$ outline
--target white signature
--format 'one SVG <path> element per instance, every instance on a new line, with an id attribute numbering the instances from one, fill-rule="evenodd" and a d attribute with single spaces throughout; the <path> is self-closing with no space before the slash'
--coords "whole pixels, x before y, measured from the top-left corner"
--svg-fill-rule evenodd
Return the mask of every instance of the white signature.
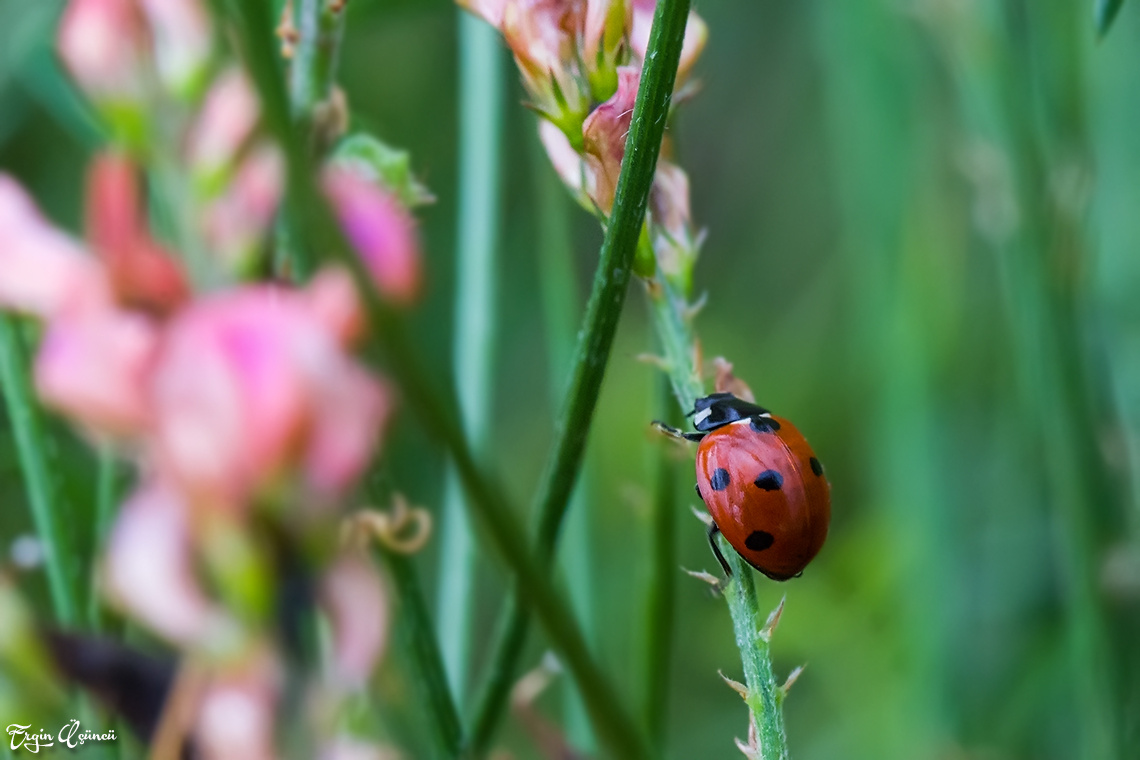
<path id="1" fill-rule="evenodd" d="M 31 725 L 10 724 L 6 730 L 11 737 L 10 750 L 15 751 L 22 747 L 33 753 L 38 753 L 41 748 L 54 746 L 56 742 L 72 749 L 78 748 L 87 742 L 98 742 L 115 741 L 117 737 L 113 728 L 104 733 L 96 733 L 89 730 L 81 730 L 79 720 L 72 719 L 62 727 L 54 737 L 41 728 L 39 732 L 30 731 Z"/>

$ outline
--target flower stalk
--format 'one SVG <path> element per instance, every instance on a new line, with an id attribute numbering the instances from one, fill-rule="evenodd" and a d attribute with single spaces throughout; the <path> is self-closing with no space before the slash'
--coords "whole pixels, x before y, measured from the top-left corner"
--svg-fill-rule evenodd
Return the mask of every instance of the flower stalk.
<path id="1" fill-rule="evenodd" d="M 586 441 L 633 268 L 670 107 L 689 14 L 689 0 L 663 0 L 657 5 L 647 54 L 630 123 L 614 199 L 575 356 L 567 397 L 556 424 L 554 445 L 539 487 L 535 518 L 537 551 L 547 573 L 561 526 L 581 464 Z M 472 741 L 475 748 L 485 747 L 505 706 L 526 634 L 529 611 L 517 601 L 517 590 L 497 631 L 489 673 L 473 722 Z"/>

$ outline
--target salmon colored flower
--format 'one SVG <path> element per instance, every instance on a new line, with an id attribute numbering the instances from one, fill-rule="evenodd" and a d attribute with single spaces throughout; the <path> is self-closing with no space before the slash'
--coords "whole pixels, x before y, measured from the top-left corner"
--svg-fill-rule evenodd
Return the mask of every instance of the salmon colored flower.
<path id="1" fill-rule="evenodd" d="M 119 301 L 125 306 L 159 314 L 167 313 L 185 301 L 189 294 L 189 287 L 181 269 L 174 260 L 149 234 L 143 213 L 136 169 L 125 157 L 112 152 L 96 157 L 89 171 L 87 193 L 87 217 L 88 239 L 103 262 Z"/>
<path id="2" fill-rule="evenodd" d="M 708 27 L 695 11 L 691 11 L 688 18 L 679 62 L 675 90 L 684 85 L 693 66 L 705 47 L 708 35 Z M 644 61 L 647 53 L 653 18 L 658 0 L 632 0 L 632 15 L 629 36 L 630 45 L 635 56 L 639 61 Z"/>
<path id="3" fill-rule="evenodd" d="M 399 305 L 407 305 L 418 297 L 422 280 L 420 246 L 414 220 L 393 194 L 377 185 L 349 166 L 332 163 L 322 172 L 322 186 L 347 237 L 362 258 L 382 295 Z"/>

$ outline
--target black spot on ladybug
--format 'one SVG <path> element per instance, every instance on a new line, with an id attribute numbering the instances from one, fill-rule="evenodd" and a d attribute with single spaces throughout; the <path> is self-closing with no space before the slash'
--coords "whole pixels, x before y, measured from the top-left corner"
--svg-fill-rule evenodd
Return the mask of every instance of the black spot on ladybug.
<path id="1" fill-rule="evenodd" d="M 745 539 L 745 544 L 748 549 L 754 551 L 763 551 L 771 547 L 774 541 L 773 535 L 765 531 L 754 531 Z"/>
<path id="2" fill-rule="evenodd" d="M 750 418 L 750 426 L 755 432 L 762 433 L 771 433 L 780 430 L 780 423 L 771 417 L 755 416 Z"/>
<path id="3" fill-rule="evenodd" d="M 817 458 L 813 456 L 809 459 L 809 464 L 813 473 L 817 476 L 821 476 L 823 473 L 823 466 Z"/>
<path id="4" fill-rule="evenodd" d="M 696 493 L 697 496 L 703 500 L 703 495 L 702 495 L 699 487 L 699 483 L 695 483 L 694 486 Z"/>
<path id="5" fill-rule="evenodd" d="M 717 468 L 710 479 L 710 483 L 713 489 L 717 491 L 722 491 L 727 488 L 731 481 L 729 472 L 723 468 Z"/>
<path id="6" fill-rule="evenodd" d="M 762 490 L 769 491 L 779 490 L 783 483 L 783 478 L 781 474 L 774 470 L 766 470 L 759 475 L 753 483 Z"/>

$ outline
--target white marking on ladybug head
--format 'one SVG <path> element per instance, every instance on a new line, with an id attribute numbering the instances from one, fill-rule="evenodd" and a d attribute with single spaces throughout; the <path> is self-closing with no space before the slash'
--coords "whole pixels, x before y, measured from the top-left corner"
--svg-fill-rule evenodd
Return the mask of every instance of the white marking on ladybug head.
<path id="1" fill-rule="evenodd" d="M 699 425 L 705 421 L 712 413 L 711 406 L 702 410 L 694 416 L 694 425 L 699 427 Z"/>

